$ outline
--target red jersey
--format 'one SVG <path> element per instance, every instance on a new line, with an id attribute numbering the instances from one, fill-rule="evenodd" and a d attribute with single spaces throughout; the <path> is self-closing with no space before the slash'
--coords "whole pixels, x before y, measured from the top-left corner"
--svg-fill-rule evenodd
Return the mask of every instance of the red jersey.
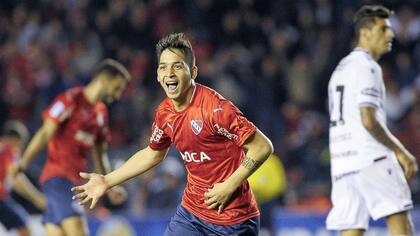
<path id="1" fill-rule="evenodd" d="M 20 155 L 20 150 L 15 146 L 9 143 L 0 140 L 0 199 L 4 199 L 8 194 L 9 190 L 7 184 L 7 170 L 11 164 L 15 162 Z"/>
<path id="2" fill-rule="evenodd" d="M 88 102 L 83 92 L 83 87 L 78 87 L 69 90 L 58 96 L 55 100 L 43 113 L 43 119 L 50 119 L 58 124 L 58 128 L 48 143 L 48 157 L 40 178 L 41 184 L 50 178 L 59 176 L 67 178 L 75 184 L 81 184 L 82 180 L 79 176 L 79 171 L 85 171 L 88 160 L 88 152 L 95 143 L 102 142 L 108 142 L 110 138 L 110 134 L 108 124 L 108 115 L 106 106 L 101 101 L 93 105 Z"/>
<path id="3" fill-rule="evenodd" d="M 248 181 L 244 181 L 232 196 L 231 200 L 222 213 L 218 215 L 217 210 L 209 210 L 204 202 L 204 193 L 216 183 L 225 181 L 239 166 L 245 155 L 242 144 L 252 135 L 256 132 L 256 127 L 244 117 L 242 113 L 229 101 L 213 90 L 197 83 L 190 103 L 183 111 L 177 112 L 171 100 L 167 98 L 158 106 L 150 140 L 149 147 L 155 150 L 163 150 L 167 148 L 173 143 L 181 154 L 188 173 L 187 181 L 182 200 L 182 205 L 196 216 L 213 224 L 226 225 L 236 224 L 259 215 L 259 211 Z"/>

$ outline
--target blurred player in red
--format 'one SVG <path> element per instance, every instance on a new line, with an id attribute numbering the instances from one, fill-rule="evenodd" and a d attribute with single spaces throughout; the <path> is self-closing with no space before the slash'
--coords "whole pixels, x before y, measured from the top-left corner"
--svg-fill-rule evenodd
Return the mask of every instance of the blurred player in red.
<path id="1" fill-rule="evenodd" d="M 59 95 L 55 100 L 43 113 L 43 124 L 33 137 L 24 153 L 20 162 L 16 165 L 15 172 L 25 170 L 33 157 L 48 145 L 48 157 L 40 178 L 41 187 L 48 199 L 48 203 L 43 219 L 46 235 L 86 235 L 88 231 L 84 222 L 84 208 L 72 199 L 71 187 L 82 183 L 78 173 L 86 169 L 88 162 L 88 152 L 91 148 L 95 172 L 104 174 L 110 171 L 106 151 L 106 145 L 110 138 L 108 123 L 108 112 L 104 102 L 109 103 L 119 98 L 131 76 L 123 65 L 111 59 L 106 59 L 98 65 L 93 75 L 92 81 L 84 87 L 73 88 Z M 113 204 L 117 204 L 125 198 L 125 192 L 120 189 L 114 189 L 107 194 Z"/>
<path id="2" fill-rule="evenodd" d="M 26 143 L 29 137 L 29 133 L 25 126 L 20 121 L 8 121 L 3 128 L 2 136 L 0 138 L 0 221 L 7 230 L 11 230 L 13 229 L 17 230 L 20 236 L 30 235 L 29 231 L 25 223 L 25 221 L 19 214 L 13 205 L 9 204 L 7 199 L 9 194 L 8 181 L 8 177 L 12 177 L 10 172 L 12 164 L 17 161 L 21 154 L 21 150 Z M 11 187 L 18 193 L 32 203 L 41 210 L 44 210 L 46 206 L 46 200 L 43 194 L 34 187 L 25 174 L 21 173 L 12 178 L 11 179 Z"/>
<path id="3" fill-rule="evenodd" d="M 254 197 L 246 179 L 266 160 L 273 150 L 270 140 L 266 137 L 229 101 L 213 90 L 200 84 L 194 82 L 198 72 L 193 51 L 190 43 L 183 33 L 169 35 L 161 39 L 156 46 L 158 62 L 157 79 L 167 96 L 157 108 L 149 145 L 135 154 L 121 167 L 106 175 L 91 173 L 80 173 L 83 178 L 90 179 L 87 183 L 71 190 L 81 192 L 73 197 L 83 199 L 82 204 L 91 201 L 90 208 L 94 207 L 99 198 L 110 188 L 144 172 L 160 163 L 165 157 L 172 142 L 181 154 L 188 173 L 187 185 L 184 191 L 182 200 L 164 235 L 258 235 L 259 227 L 259 211 Z"/>

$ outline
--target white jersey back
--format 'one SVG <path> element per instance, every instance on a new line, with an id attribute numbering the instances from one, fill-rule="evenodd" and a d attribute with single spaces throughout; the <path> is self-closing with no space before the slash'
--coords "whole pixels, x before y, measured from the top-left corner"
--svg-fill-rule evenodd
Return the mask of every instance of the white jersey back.
<path id="1" fill-rule="evenodd" d="M 373 137 L 363 126 L 359 109 L 362 106 L 371 106 L 377 108 L 376 119 L 384 125 L 386 124 L 386 116 L 384 107 L 385 99 L 385 88 L 382 76 L 382 71 L 380 67 L 367 51 L 357 48 L 348 55 L 342 59 L 336 68 L 329 82 L 328 89 L 330 120 L 329 144 L 331 159 L 331 168 L 333 176 L 358 170 L 372 164 L 376 158 L 389 155 L 392 151 L 386 147 L 373 138 Z"/>

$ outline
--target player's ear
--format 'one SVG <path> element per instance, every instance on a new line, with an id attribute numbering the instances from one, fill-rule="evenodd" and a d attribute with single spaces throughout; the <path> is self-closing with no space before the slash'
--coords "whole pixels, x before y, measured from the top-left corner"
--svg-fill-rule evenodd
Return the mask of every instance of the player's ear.
<path id="1" fill-rule="evenodd" d="M 361 37 L 366 38 L 364 39 L 369 39 L 370 37 L 370 30 L 367 28 L 362 28 L 361 27 L 360 32 Z"/>
<path id="2" fill-rule="evenodd" d="M 197 77 L 198 73 L 198 67 L 194 65 L 193 65 L 191 69 L 191 79 L 193 80 Z"/>

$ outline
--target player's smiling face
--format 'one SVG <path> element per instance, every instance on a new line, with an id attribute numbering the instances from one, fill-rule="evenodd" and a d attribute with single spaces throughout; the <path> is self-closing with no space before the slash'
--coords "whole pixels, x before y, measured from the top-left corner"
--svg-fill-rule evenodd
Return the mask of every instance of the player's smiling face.
<path id="1" fill-rule="evenodd" d="M 164 50 L 160 56 L 160 59 L 157 71 L 158 80 L 165 92 L 167 96 L 175 102 L 177 106 L 182 106 L 189 102 L 188 95 L 190 95 L 192 90 L 192 82 L 195 77 L 196 73 L 196 67 L 191 68 L 185 61 L 184 56 L 180 50 L 176 49 L 169 48 Z"/>

